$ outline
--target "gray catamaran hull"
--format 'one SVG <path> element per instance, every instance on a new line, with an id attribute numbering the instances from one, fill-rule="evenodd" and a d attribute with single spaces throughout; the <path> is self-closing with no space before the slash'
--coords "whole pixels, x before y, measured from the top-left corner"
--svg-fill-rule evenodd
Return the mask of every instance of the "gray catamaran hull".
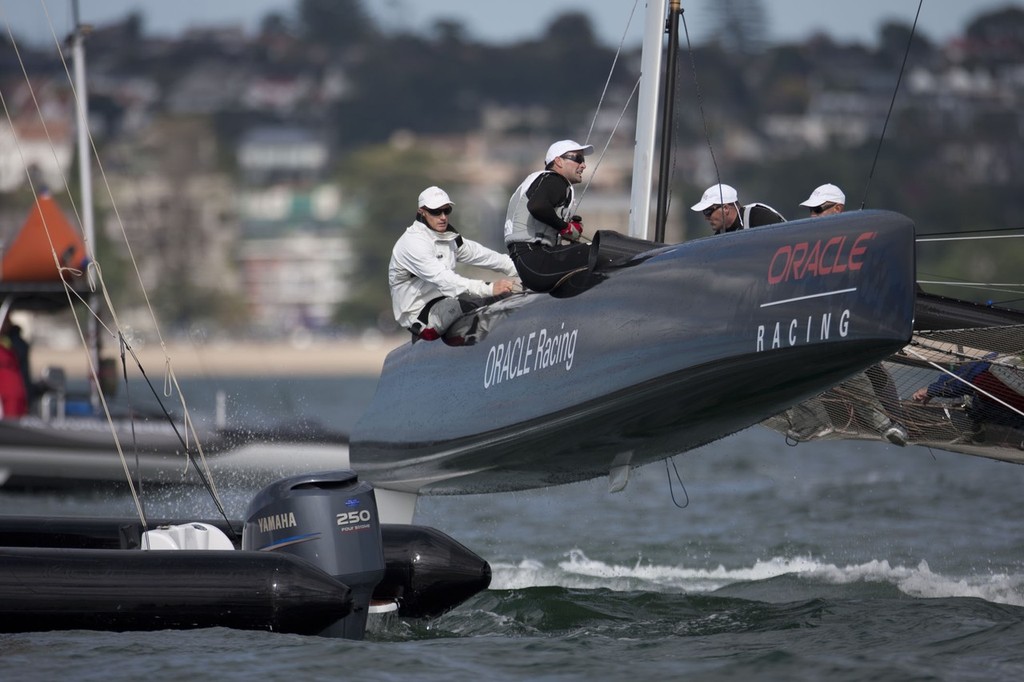
<path id="1" fill-rule="evenodd" d="M 455 494 L 513 490 L 549 486 L 602 476 L 619 467 L 641 465 L 694 448 L 747 427 L 877 362 L 902 347 L 911 337 L 915 300 L 914 228 L 909 218 L 890 212 L 865 211 L 824 219 L 798 221 L 657 248 L 597 273 L 589 289 L 568 298 L 528 293 L 499 302 L 464 320 L 441 342 L 407 344 L 388 355 L 373 402 L 351 436 L 351 465 L 380 487 L 412 493 Z"/>

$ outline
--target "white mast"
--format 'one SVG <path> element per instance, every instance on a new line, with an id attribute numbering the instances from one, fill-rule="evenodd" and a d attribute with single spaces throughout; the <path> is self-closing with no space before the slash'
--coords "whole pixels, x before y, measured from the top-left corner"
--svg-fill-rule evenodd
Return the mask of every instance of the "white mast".
<path id="1" fill-rule="evenodd" d="M 80 212 L 87 256 L 90 262 L 94 260 L 95 236 L 91 171 L 91 151 L 88 138 L 88 94 L 86 85 L 84 39 L 89 27 L 80 23 L 77 0 L 72 0 L 73 19 L 72 50 L 76 96 L 76 119 L 81 211 Z M 87 329 L 91 363 L 98 375 L 100 371 L 100 357 L 99 326 L 96 317 L 96 298 L 94 294 L 90 294 L 87 299 L 91 312 L 89 316 Z M 91 399 L 94 408 L 98 408 L 98 386 L 92 386 Z"/>
<path id="2" fill-rule="evenodd" d="M 79 161 L 79 172 L 81 188 L 81 210 L 84 234 L 89 252 L 89 258 L 93 257 L 94 232 L 92 196 L 91 166 L 89 162 L 91 155 L 88 139 L 88 112 L 87 107 L 88 97 L 85 72 L 84 36 L 88 28 L 79 22 L 78 13 L 78 1 L 74 1 L 74 10 L 73 57 L 75 85 L 77 93 L 76 108 L 77 138 Z"/>
<path id="3" fill-rule="evenodd" d="M 636 137 L 630 207 L 629 236 L 648 239 L 653 172 L 655 159 L 660 74 L 664 44 L 665 23 L 667 14 L 667 0 L 648 0 L 646 14 L 642 47 L 641 76 L 637 117 Z"/>

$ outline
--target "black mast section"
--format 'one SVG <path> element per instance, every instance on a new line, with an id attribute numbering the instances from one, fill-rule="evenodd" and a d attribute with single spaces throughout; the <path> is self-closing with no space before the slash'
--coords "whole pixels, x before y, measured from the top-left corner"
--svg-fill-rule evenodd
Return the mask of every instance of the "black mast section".
<path id="1" fill-rule="evenodd" d="M 666 29 L 669 39 L 664 82 L 664 89 L 661 128 L 661 149 L 659 169 L 655 231 L 655 241 L 664 244 L 668 205 L 668 188 L 670 177 L 670 168 L 672 148 L 672 128 L 676 74 L 676 64 L 678 53 L 678 36 L 679 16 L 682 11 L 679 0 L 670 0 Z"/>

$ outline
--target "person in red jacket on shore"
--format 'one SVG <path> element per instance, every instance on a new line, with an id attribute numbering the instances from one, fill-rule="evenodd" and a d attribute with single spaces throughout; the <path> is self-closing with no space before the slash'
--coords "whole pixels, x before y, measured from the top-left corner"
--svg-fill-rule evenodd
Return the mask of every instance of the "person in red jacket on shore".
<path id="1" fill-rule="evenodd" d="M 18 418 L 28 414 L 28 400 L 25 383 L 20 362 L 16 353 L 13 348 L 9 332 L 10 325 L 9 320 L 5 319 L 0 327 L 0 418 L 7 419 Z"/>

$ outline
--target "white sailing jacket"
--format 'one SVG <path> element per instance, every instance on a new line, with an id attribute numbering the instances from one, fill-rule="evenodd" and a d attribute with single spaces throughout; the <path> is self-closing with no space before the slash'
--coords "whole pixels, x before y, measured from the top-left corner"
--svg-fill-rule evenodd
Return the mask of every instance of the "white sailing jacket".
<path id="1" fill-rule="evenodd" d="M 404 328 L 411 327 L 420 312 L 429 301 L 439 297 L 456 297 L 465 294 L 477 297 L 491 296 L 492 290 L 490 282 L 463 277 L 453 270 L 458 262 L 498 271 L 508 276 L 516 276 L 517 272 L 509 256 L 492 250 L 472 240 L 463 238 L 453 229 L 440 233 L 432 230 L 423 223 L 416 221 L 403 233 L 394 246 L 389 266 L 388 276 L 395 319 Z"/>

